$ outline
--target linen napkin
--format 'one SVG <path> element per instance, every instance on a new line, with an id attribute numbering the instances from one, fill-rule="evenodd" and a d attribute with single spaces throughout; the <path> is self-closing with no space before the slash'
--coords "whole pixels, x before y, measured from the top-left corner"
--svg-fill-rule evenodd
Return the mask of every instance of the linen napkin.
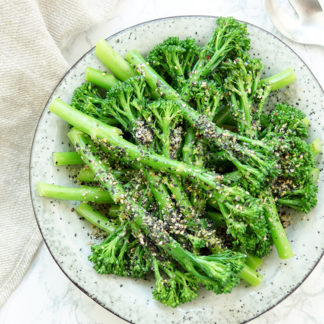
<path id="1" fill-rule="evenodd" d="M 22 279 L 41 241 L 41 237 L 35 221 L 31 204 L 28 179 L 29 169 L 29 158 L 33 135 L 40 114 L 52 90 L 69 67 L 62 55 L 60 50 L 67 46 L 76 34 L 105 19 L 111 17 L 113 9 L 118 0 L 5 0 L 0 2 L 0 138 L 0 279 L 0 306 L 4 303 Z"/>

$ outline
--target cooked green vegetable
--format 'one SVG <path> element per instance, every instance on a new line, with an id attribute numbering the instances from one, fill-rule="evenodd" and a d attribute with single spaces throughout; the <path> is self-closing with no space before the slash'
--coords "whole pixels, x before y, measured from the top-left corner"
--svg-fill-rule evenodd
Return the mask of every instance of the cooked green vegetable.
<path id="1" fill-rule="evenodd" d="M 38 182 L 37 187 L 38 196 L 42 196 L 57 199 L 69 200 L 80 201 L 88 201 L 100 203 L 112 203 L 113 201 L 110 195 L 101 188 L 85 186 L 75 187 L 68 187 L 51 184 L 44 183 L 42 182 Z"/>
<path id="2" fill-rule="evenodd" d="M 162 77 L 169 81 L 171 85 L 178 89 L 182 87 L 184 83 L 184 80 L 188 78 L 193 69 L 194 65 L 197 61 L 200 50 L 199 46 L 197 46 L 194 39 L 188 38 L 184 40 L 181 40 L 177 37 L 169 37 L 163 42 L 154 47 L 149 53 L 147 57 L 148 61 Z"/>
<path id="3" fill-rule="evenodd" d="M 208 289 L 217 293 L 228 292 L 240 281 L 238 275 L 245 266 L 244 260 L 246 256 L 238 252 L 227 251 L 212 255 L 206 256 L 196 256 L 185 249 L 173 238 L 168 233 L 165 229 L 166 224 L 156 219 L 135 201 L 129 197 L 122 186 L 110 171 L 110 167 L 102 163 L 99 157 L 98 152 L 94 144 L 89 137 L 76 129 L 72 129 L 68 135 L 71 141 L 82 158 L 97 176 L 99 181 L 105 190 L 107 190 L 116 204 L 120 204 L 123 211 L 123 216 L 129 222 L 133 234 L 140 240 L 144 240 L 143 233 L 147 236 L 166 253 L 192 275 L 202 284 Z M 102 256 L 100 251 L 101 258 L 114 259 L 109 264 L 108 268 L 104 267 L 104 271 L 121 275 L 128 275 L 124 267 L 123 257 L 127 250 L 128 243 L 128 239 L 124 237 L 124 233 L 123 228 L 119 228 L 103 242 L 104 248 L 99 247 L 94 250 L 94 261 L 98 262 L 97 250 L 107 251 L 107 255 Z M 122 242 L 119 241 L 123 238 Z"/>
<path id="4" fill-rule="evenodd" d="M 167 306 L 175 307 L 196 298 L 201 285 L 217 294 L 230 292 L 242 279 L 256 287 L 263 278 L 255 271 L 274 244 L 280 258 L 287 259 L 294 255 L 276 208 L 284 206 L 308 213 L 317 203 L 317 182 L 320 170 L 316 166 L 316 157 L 321 151 L 322 142 L 317 138 L 310 144 L 306 143 L 310 123 L 304 112 L 286 103 L 278 103 L 273 107 L 268 104 L 267 99 L 271 92 L 291 84 L 295 79 L 294 71 L 289 68 L 269 77 L 262 78 L 264 67 L 260 59 L 249 55 L 250 42 L 246 25 L 230 17 L 217 19 L 217 26 L 209 41 L 202 47 L 197 45 L 195 39 L 189 38 L 183 40 L 173 36 L 156 45 L 145 58 L 136 50 L 129 51 L 124 60 L 105 40 L 98 40 L 95 53 L 114 75 L 88 67 L 86 71 L 86 81 L 74 90 L 70 105 L 57 98 L 52 101 L 49 109 L 73 127 L 67 134 L 76 152 L 53 152 L 53 165 L 73 165 L 73 177 L 81 183 L 78 187 L 66 187 L 40 182 L 37 188 L 40 196 L 58 199 L 69 199 L 83 202 L 76 209 L 78 213 L 105 233 L 106 238 L 92 246 L 89 258 L 98 273 L 141 278 L 148 275 L 156 277 L 152 296 Z"/>

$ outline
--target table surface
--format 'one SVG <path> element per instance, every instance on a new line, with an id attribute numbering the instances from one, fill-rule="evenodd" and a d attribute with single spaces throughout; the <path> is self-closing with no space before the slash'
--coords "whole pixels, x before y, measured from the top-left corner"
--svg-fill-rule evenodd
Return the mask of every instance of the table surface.
<path id="1" fill-rule="evenodd" d="M 6 303 L 0 310 L 0 324 L 41 324 L 45 323 L 62 324 L 97 324 L 102 323 L 119 324 L 127 323 L 104 309 L 83 293 L 68 280 L 58 267 L 43 244 L 40 248 L 30 268 L 22 282 Z M 108 36 L 118 31 L 141 22 L 162 17 L 181 15 L 230 15 L 234 17 L 257 25 L 271 32 L 281 38 L 298 53 L 314 73 L 323 88 L 324 84 L 324 48 L 296 44 L 288 41 L 275 30 L 265 10 L 263 1 L 257 0 L 175 0 L 123 0 L 117 5 L 113 18 L 92 28 L 76 37 L 69 47 L 63 50 L 63 54 L 69 63 L 73 64 L 80 56 L 94 45 L 97 39 Z M 324 310 L 323 306 L 324 296 L 324 258 L 307 279 L 295 292 L 274 308 L 250 322 L 251 324 L 266 323 L 292 323 L 296 324 L 313 323 L 324 323 Z M 282 0 L 280 5 L 284 7 L 288 13 L 294 14 L 287 0 Z"/>

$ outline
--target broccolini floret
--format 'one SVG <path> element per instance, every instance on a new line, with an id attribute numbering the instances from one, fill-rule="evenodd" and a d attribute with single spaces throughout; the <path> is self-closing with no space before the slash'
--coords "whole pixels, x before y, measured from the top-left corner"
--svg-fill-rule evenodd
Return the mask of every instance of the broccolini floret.
<path id="1" fill-rule="evenodd" d="M 143 248 L 139 248 L 139 243 L 136 239 L 130 240 L 130 234 L 126 226 L 121 226 L 112 233 L 101 243 L 91 247 L 92 254 L 89 256 L 89 260 L 94 263 L 94 269 L 101 274 L 113 274 L 121 276 L 127 276 L 140 278 L 150 272 L 150 261 Z"/>
<path id="2" fill-rule="evenodd" d="M 115 124 L 114 120 L 106 115 L 102 110 L 102 105 L 104 101 L 105 93 L 104 91 L 99 91 L 101 90 L 90 82 L 86 82 L 74 90 L 71 102 L 71 106 L 89 115 L 99 119 L 104 122 L 110 124 Z"/>
<path id="3" fill-rule="evenodd" d="M 168 306 L 175 307 L 182 303 L 185 303 L 191 301 L 197 297 L 198 293 L 199 283 L 196 278 L 189 273 L 183 272 L 177 269 L 173 263 L 169 261 L 160 261 L 153 257 L 153 270 L 155 277 L 155 284 L 153 290 L 153 295 L 155 299 Z"/>
<path id="4" fill-rule="evenodd" d="M 212 73 L 225 59 L 235 58 L 250 49 L 250 40 L 248 36 L 247 28 L 246 24 L 238 22 L 238 21 L 231 17 L 221 17 L 217 19 L 217 26 L 212 36 L 208 42 L 203 48 L 199 54 L 199 58 L 191 74 L 190 80 L 197 81 Z"/>
<path id="5" fill-rule="evenodd" d="M 317 188 L 313 176 L 313 171 L 316 165 L 314 156 L 310 145 L 302 139 L 298 137 L 284 137 L 283 139 L 279 140 L 280 146 L 283 150 L 279 153 L 280 174 L 272 186 L 272 190 L 275 198 L 280 205 L 284 205 L 301 211 L 308 212 L 317 204 Z"/>
<path id="6" fill-rule="evenodd" d="M 247 135 L 253 138 L 256 137 L 259 125 L 259 121 L 263 108 L 264 103 L 270 92 L 270 90 L 267 86 L 261 82 L 261 75 L 263 68 L 261 60 L 249 57 L 247 54 L 241 57 L 227 60 L 222 64 L 221 69 L 224 74 L 225 71 L 224 88 L 226 89 L 230 108 L 235 121 L 237 122 L 239 132 L 243 135 Z"/>
<path id="7" fill-rule="evenodd" d="M 193 105 L 198 112 L 207 116 L 212 120 L 213 120 L 217 112 L 220 110 L 224 93 L 223 89 L 212 80 L 200 80 L 202 81 L 187 82 L 182 90 L 182 96 Z"/>
<path id="8" fill-rule="evenodd" d="M 289 183 L 284 185 L 286 188 L 284 192 L 277 196 L 277 200 L 279 205 L 288 207 L 307 213 L 314 207 L 316 206 L 317 202 L 317 193 L 318 189 L 316 184 L 313 181 L 311 177 L 304 182 L 302 186 L 298 186 Z"/>
<path id="9" fill-rule="evenodd" d="M 304 112 L 288 104 L 280 103 L 281 104 L 276 104 L 275 108 L 263 121 L 264 126 L 266 126 L 266 131 L 267 133 L 271 132 L 284 135 L 291 136 L 295 136 L 304 138 L 308 138 L 308 130 L 309 122 Z"/>
<path id="10" fill-rule="evenodd" d="M 277 154 L 280 171 L 278 176 L 272 185 L 272 192 L 279 205 L 293 208 L 300 211 L 308 212 L 317 204 L 317 188 L 312 173 L 316 165 L 314 154 L 310 145 L 305 140 L 308 135 L 308 121 L 305 114 L 300 110 L 287 104 L 277 104 L 274 110 L 264 119 L 266 127 L 262 134 L 265 141 L 272 142 L 276 156 Z"/>
<path id="11" fill-rule="evenodd" d="M 183 86 L 184 80 L 188 78 L 189 74 L 192 70 L 194 65 L 197 60 L 200 49 L 193 38 L 186 38 L 185 40 L 181 40 L 177 37 L 170 37 L 153 48 L 148 54 L 147 59 L 154 69 L 174 87 L 179 90 Z"/>
<path id="12" fill-rule="evenodd" d="M 124 129 L 130 132 L 136 132 L 136 129 L 141 118 L 141 112 L 143 109 L 145 102 L 145 89 L 146 85 L 144 79 L 140 77 L 134 77 L 122 82 L 117 84 L 108 91 L 105 99 L 102 105 L 102 114 L 116 119 L 120 125 L 122 125 Z"/>

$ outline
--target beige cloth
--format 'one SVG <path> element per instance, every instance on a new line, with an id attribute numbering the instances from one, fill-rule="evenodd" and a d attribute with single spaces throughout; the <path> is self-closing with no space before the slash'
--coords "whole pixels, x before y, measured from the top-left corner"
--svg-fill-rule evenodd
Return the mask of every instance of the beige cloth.
<path id="1" fill-rule="evenodd" d="M 29 168 L 29 158 L 33 135 L 40 114 L 52 90 L 69 67 L 59 50 L 68 45 L 70 40 L 77 34 L 111 15 L 113 8 L 118 0 L 1 0 L 0 5 L 0 179 L 0 306 L 4 303 L 19 283 L 26 271 L 41 241 L 41 237 L 34 218 L 30 199 L 28 178 Z"/>

